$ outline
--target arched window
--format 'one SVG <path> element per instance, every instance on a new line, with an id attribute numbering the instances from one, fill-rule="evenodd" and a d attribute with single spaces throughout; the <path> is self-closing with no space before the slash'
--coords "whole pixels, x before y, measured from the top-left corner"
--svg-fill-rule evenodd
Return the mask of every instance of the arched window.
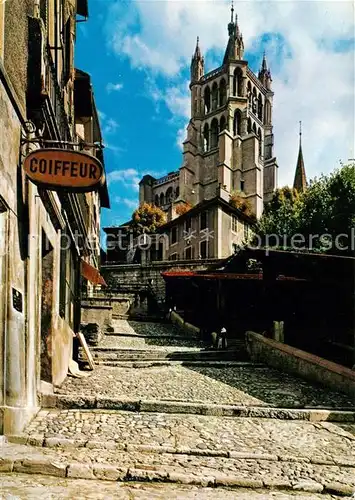
<path id="1" fill-rule="evenodd" d="M 243 96 L 243 74 L 242 70 L 239 67 L 235 69 L 233 77 L 233 95 L 237 96 Z"/>
<path id="2" fill-rule="evenodd" d="M 248 134 L 252 132 L 252 127 L 251 120 L 252 119 L 248 118 L 248 123 L 247 128 Z"/>
<path id="3" fill-rule="evenodd" d="M 256 136 L 257 134 L 256 124 L 254 123 L 252 128 L 254 133 L 255 133 Z"/>
<path id="4" fill-rule="evenodd" d="M 270 124 L 271 122 L 271 105 L 269 101 L 267 100 L 266 99 L 265 105 L 264 122 L 266 124 Z"/>
<path id="5" fill-rule="evenodd" d="M 257 95 L 255 87 L 253 88 L 252 97 L 252 111 L 256 116 L 257 112 Z"/>
<path id="6" fill-rule="evenodd" d="M 204 91 L 205 112 L 205 113 L 209 113 L 211 109 L 211 97 L 210 88 L 207 86 Z"/>
<path id="7" fill-rule="evenodd" d="M 204 127 L 203 137 L 204 139 L 204 152 L 209 151 L 210 147 L 210 142 L 209 127 L 207 123 L 206 123 Z"/>
<path id="8" fill-rule="evenodd" d="M 238 108 L 235 112 L 234 116 L 233 125 L 233 130 L 234 136 L 237 135 L 241 135 L 241 113 L 239 109 Z"/>
<path id="9" fill-rule="evenodd" d="M 220 120 L 220 132 L 222 132 L 226 127 L 226 120 L 225 116 L 222 116 Z"/>
<path id="10" fill-rule="evenodd" d="M 263 118 L 263 108 L 262 97 L 260 93 L 259 92 L 258 101 L 258 117 L 262 122 Z"/>
<path id="11" fill-rule="evenodd" d="M 157 195 L 155 195 L 155 205 L 158 206 L 159 206 L 159 196 Z"/>
<path id="12" fill-rule="evenodd" d="M 216 118 L 215 117 L 212 121 L 211 126 L 211 148 L 213 148 L 217 147 L 218 143 L 218 122 Z"/>
<path id="13" fill-rule="evenodd" d="M 252 100 L 252 90 L 250 81 L 248 81 L 247 88 L 248 107 L 251 108 Z"/>
<path id="14" fill-rule="evenodd" d="M 161 193 L 160 196 L 160 206 L 166 205 L 165 204 L 165 200 L 164 193 Z"/>
<path id="15" fill-rule="evenodd" d="M 175 198 L 178 198 L 179 196 L 179 186 L 177 186 L 176 189 L 176 193 Z"/>
<path id="16" fill-rule="evenodd" d="M 220 106 L 223 106 L 226 102 L 226 83 L 224 78 L 223 77 L 221 81 L 220 82 L 219 93 L 220 103 L 219 101 Z"/>
<path id="17" fill-rule="evenodd" d="M 262 137 L 261 130 L 262 129 L 258 128 L 258 134 L 257 132 L 259 143 L 259 156 L 262 156 Z"/>
<path id="18" fill-rule="evenodd" d="M 167 189 L 166 196 L 166 202 L 167 204 L 172 202 L 173 200 L 173 191 L 172 187 L 170 187 Z"/>
<path id="19" fill-rule="evenodd" d="M 213 110 L 217 109 L 218 103 L 218 87 L 216 82 L 215 81 L 212 87 L 212 110 Z"/>

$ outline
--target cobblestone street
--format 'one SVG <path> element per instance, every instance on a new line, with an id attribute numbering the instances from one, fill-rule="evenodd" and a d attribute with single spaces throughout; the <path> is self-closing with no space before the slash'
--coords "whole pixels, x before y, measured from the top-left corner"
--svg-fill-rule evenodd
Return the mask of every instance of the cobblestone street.
<path id="1" fill-rule="evenodd" d="M 1 500 L 65 500 L 69 499 L 82 500 L 165 500 L 169 499 L 176 500 L 236 500 L 235 491 L 226 489 L 205 488 L 172 484 L 116 483 L 103 481 L 59 479 L 37 475 L 30 475 L 13 474 L 13 475 L 0 475 L 1 487 L 0 496 Z M 337 497 L 330 495 L 318 494 L 274 492 L 240 488 L 238 492 L 238 500 L 308 500 L 315 499 L 329 500 Z"/>
<path id="2" fill-rule="evenodd" d="M 130 368 L 98 366 L 84 378 L 69 377 L 56 393 L 57 403 L 66 401 L 66 408 L 42 408 L 21 436 L 13 436 L 2 450 L 1 472 L 26 472 L 48 474 L 46 478 L 13 474 L 2 476 L 3 495 L 12 489 L 17 498 L 121 498 L 134 499 L 169 498 L 274 499 L 299 498 L 329 498 L 333 495 L 350 496 L 355 490 L 355 435 L 354 402 L 346 395 L 331 391 L 270 368 L 244 363 L 220 361 L 220 365 L 203 360 L 197 365 L 176 365 L 168 360 L 166 366 L 154 366 L 147 368 Z M 186 350 L 204 352 L 201 343 L 180 336 L 179 331 L 167 324 L 139 323 L 116 320 L 115 331 L 107 335 L 100 347 L 131 358 L 140 353 L 144 361 L 146 353 L 166 350 L 181 357 Z M 240 405 L 244 408 L 255 408 L 255 417 L 223 416 L 225 413 L 200 414 L 202 405 L 212 404 L 218 409 L 224 405 Z M 150 400 L 153 404 L 141 412 L 133 405 L 130 411 L 120 411 L 116 401 L 133 398 Z M 299 420 L 297 408 L 309 408 L 309 419 Z M 106 404 L 95 409 L 87 405 L 94 400 Z M 158 409 L 163 405 L 173 405 L 168 414 Z M 34 496 L 21 496 L 26 491 Z M 259 414 L 260 408 L 269 413 Z"/>

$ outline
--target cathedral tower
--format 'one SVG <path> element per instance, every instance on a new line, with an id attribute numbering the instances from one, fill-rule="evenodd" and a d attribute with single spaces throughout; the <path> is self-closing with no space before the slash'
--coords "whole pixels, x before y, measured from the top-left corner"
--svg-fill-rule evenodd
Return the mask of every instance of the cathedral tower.
<path id="1" fill-rule="evenodd" d="M 198 40 L 191 64 L 191 117 L 187 131 L 187 138 L 184 143 L 184 160 L 180 172 L 180 198 L 194 205 L 217 196 L 228 199 L 231 192 L 239 191 L 249 200 L 257 217 L 261 215 L 264 203 L 270 200 L 277 183 L 277 166 L 273 151 L 272 110 L 273 93 L 271 89 L 271 73 L 264 55 L 258 77 L 251 71 L 244 57 L 244 44 L 237 17 L 232 6 L 231 19 L 228 25 L 228 41 L 222 66 L 204 75 L 204 60 Z"/>

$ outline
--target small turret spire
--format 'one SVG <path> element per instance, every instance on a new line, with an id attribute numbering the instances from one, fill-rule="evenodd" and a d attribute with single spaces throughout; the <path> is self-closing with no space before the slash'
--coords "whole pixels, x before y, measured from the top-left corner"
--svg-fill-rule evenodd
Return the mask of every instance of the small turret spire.
<path id="1" fill-rule="evenodd" d="M 266 56 L 265 50 L 264 49 L 263 56 L 261 67 L 258 74 L 258 79 L 261 81 L 265 88 L 269 90 L 271 89 L 271 83 L 272 81 L 270 69 L 268 69 L 267 61 Z"/>
<path id="2" fill-rule="evenodd" d="M 264 49 L 263 55 L 263 59 L 262 64 L 261 71 L 267 71 L 266 53 Z"/>
<path id="3" fill-rule="evenodd" d="M 228 29 L 229 39 L 225 54 L 223 64 L 230 60 L 242 60 L 244 51 L 244 45 L 242 35 L 239 28 L 238 23 L 238 17 L 236 13 L 234 17 L 234 5 L 232 0 L 231 7 L 231 19 L 228 25 Z"/>
<path id="4" fill-rule="evenodd" d="M 197 37 L 195 52 L 192 58 L 191 65 L 191 81 L 197 81 L 203 76 L 204 70 L 204 59 L 201 53 L 201 52 L 199 44 L 199 37 Z"/>
<path id="5" fill-rule="evenodd" d="M 304 164 L 301 139 L 302 141 L 302 123 L 300 120 L 299 125 L 299 150 L 297 162 L 295 175 L 293 187 L 300 193 L 305 191 L 307 187 L 305 168 Z"/>

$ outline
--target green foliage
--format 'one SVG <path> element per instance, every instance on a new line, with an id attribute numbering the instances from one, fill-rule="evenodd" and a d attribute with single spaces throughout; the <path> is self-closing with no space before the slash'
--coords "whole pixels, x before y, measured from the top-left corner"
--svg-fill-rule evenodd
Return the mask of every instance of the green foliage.
<path id="1" fill-rule="evenodd" d="M 134 234 L 138 235 L 144 233 L 153 233 L 161 226 L 167 222 L 166 215 L 164 211 L 160 208 L 152 204 L 147 203 L 143 203 L 139 208 L 134 211 L 132 215 L 131 226 L 133 230 Z"/>
<path id="2" fill-rule="evenodd" d="M 343 166 L 327 176 L 323 175 L 311 181 L 306 191 L 300 194 L 292 188 L 281 188 L 276 191 L 271 201 L 266 207 L 263 215 L 257 225 L 255 232 L 259 237 L 259 242 L 266 245 L 268 236 L 271 245 L 271 235 L 276 235 L 278 239 L 278 247 L 297 249 L 297 243 L 300 250 L 311 250 L 320 252 L 341 253 L 352 253 L 351 244 L 352 230 L 355 226 L 355 164 Z M 304 237 L 303 245 L 301 241 Z M 348 249 L 344 249 L 346 245 Z"/>

